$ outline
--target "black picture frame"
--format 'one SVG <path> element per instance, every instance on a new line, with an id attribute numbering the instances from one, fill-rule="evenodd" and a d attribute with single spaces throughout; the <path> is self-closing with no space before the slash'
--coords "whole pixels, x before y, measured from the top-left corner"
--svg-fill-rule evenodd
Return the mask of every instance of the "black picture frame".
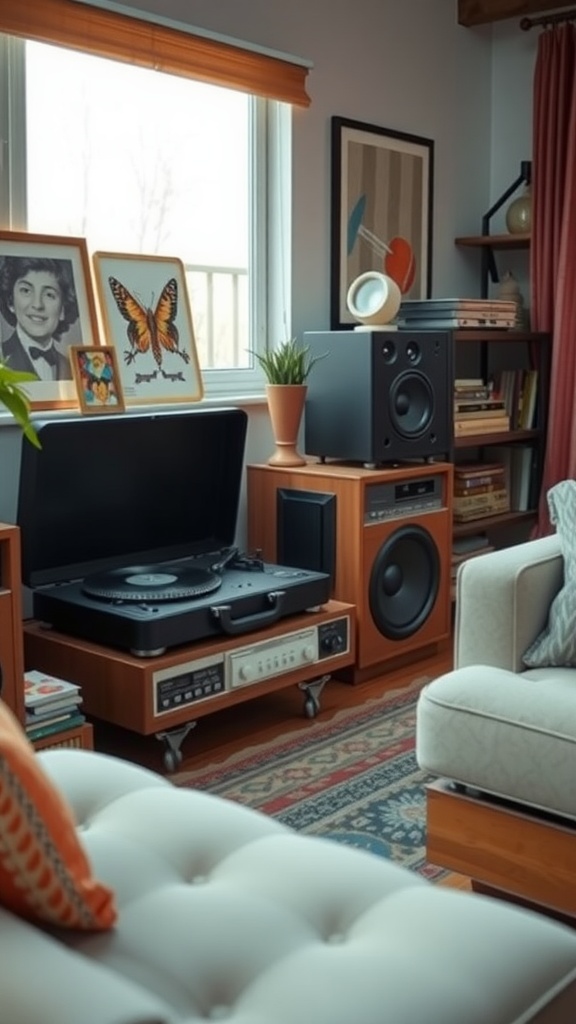
<path id="1" fill-rule="evenodd" d="M 330 320 L 332 331 L 352 327 L 355 321 L 347 309 L 346 299 L 349 286 L 360 274 L 370 270 L 383 271 L 396 280 L 405 299 L 422 299 L 430 297 L 432 284 L 432 260 L 434 161 L 434 140 L 338 116 L 331 118 L 331 275 Z"/>

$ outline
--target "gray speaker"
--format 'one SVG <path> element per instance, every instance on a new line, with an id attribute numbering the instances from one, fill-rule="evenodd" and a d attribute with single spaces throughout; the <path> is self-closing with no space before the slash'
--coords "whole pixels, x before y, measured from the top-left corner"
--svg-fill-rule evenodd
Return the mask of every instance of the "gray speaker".
<path id="1" fill-rule="evenodd" d="M 381 330 L 307 332 L 303 339 L 313 357 L 325 356 L 313 366 L 307 382 L 308 388 L 305 409 L 305 450 L 308 455 L 359 462 L 372 466 L 418 459 L 446 459 L 450 457 L 453 433 L 453 343 L 450 331 Z"/>

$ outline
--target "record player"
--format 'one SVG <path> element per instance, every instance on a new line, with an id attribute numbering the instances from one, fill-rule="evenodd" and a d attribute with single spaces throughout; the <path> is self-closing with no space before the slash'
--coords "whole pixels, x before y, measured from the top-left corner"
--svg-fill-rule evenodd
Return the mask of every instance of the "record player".
<path id="1" fill-rule="evenodd" d="M 72 416 L 56 420 L 34 419 L 42 448 L 23 444 L 18 502 L 18 523 L 21 533 L 23 582 L 31 588 L 34 618 L 62 632 L 147 657 L 221 633 L 232 636 L 250 632 L 328 601 L 331 581 L 328 574 L 266 563 L 256 555 L 242 554 L 234 545 L 244 458 L 247 414 L 236 407 L 106 415 L 90 418 Z"/>

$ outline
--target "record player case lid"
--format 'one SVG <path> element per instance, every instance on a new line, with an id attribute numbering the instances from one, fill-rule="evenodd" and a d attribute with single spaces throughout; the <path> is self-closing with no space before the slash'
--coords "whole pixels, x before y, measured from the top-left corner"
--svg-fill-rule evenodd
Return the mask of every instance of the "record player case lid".
<path id="1" fill-rule="evenodd" d="M 247 418 L 245 410 L 229 408 L 147 412 L 93 417 L 70 416 L 60 419 L 33 418 L 42 448 L 23 443 L 20 472 L 17 521 L 21 532 L 23 582 L 32 588 L 53 584 L 128 565 L 149 564 L 220 550 L 234 543 L 243 468 Z"/>

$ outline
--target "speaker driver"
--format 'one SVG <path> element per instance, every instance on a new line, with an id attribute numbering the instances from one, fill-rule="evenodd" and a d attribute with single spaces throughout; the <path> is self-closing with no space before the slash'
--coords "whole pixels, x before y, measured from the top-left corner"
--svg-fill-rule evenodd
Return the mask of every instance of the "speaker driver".
<path id="1" fill-rule="evenodd" d="M 392 384 L 389 392 L 390 418 L 392 425 L 403 437 L 410 438 L 420 437 L 426 431 L 432 421 L 434 413 L 434 392 L 428 379 L 419 372 L 406 371 L 398 376 Z"/>
<path id="2" fill-rule="evenodd" d="M 424 529 L 416 525 L 408 525 L 394 532 L 380 548 L 373 562 L 369 585 L 369 603 L 372 617 L 379 631 L 386 637 L 393 640 L 405 639 L 419 630 L 428 617 L 436 601 L 440 583 L 440 559 L 437 547 L 431 535 Z"/>

